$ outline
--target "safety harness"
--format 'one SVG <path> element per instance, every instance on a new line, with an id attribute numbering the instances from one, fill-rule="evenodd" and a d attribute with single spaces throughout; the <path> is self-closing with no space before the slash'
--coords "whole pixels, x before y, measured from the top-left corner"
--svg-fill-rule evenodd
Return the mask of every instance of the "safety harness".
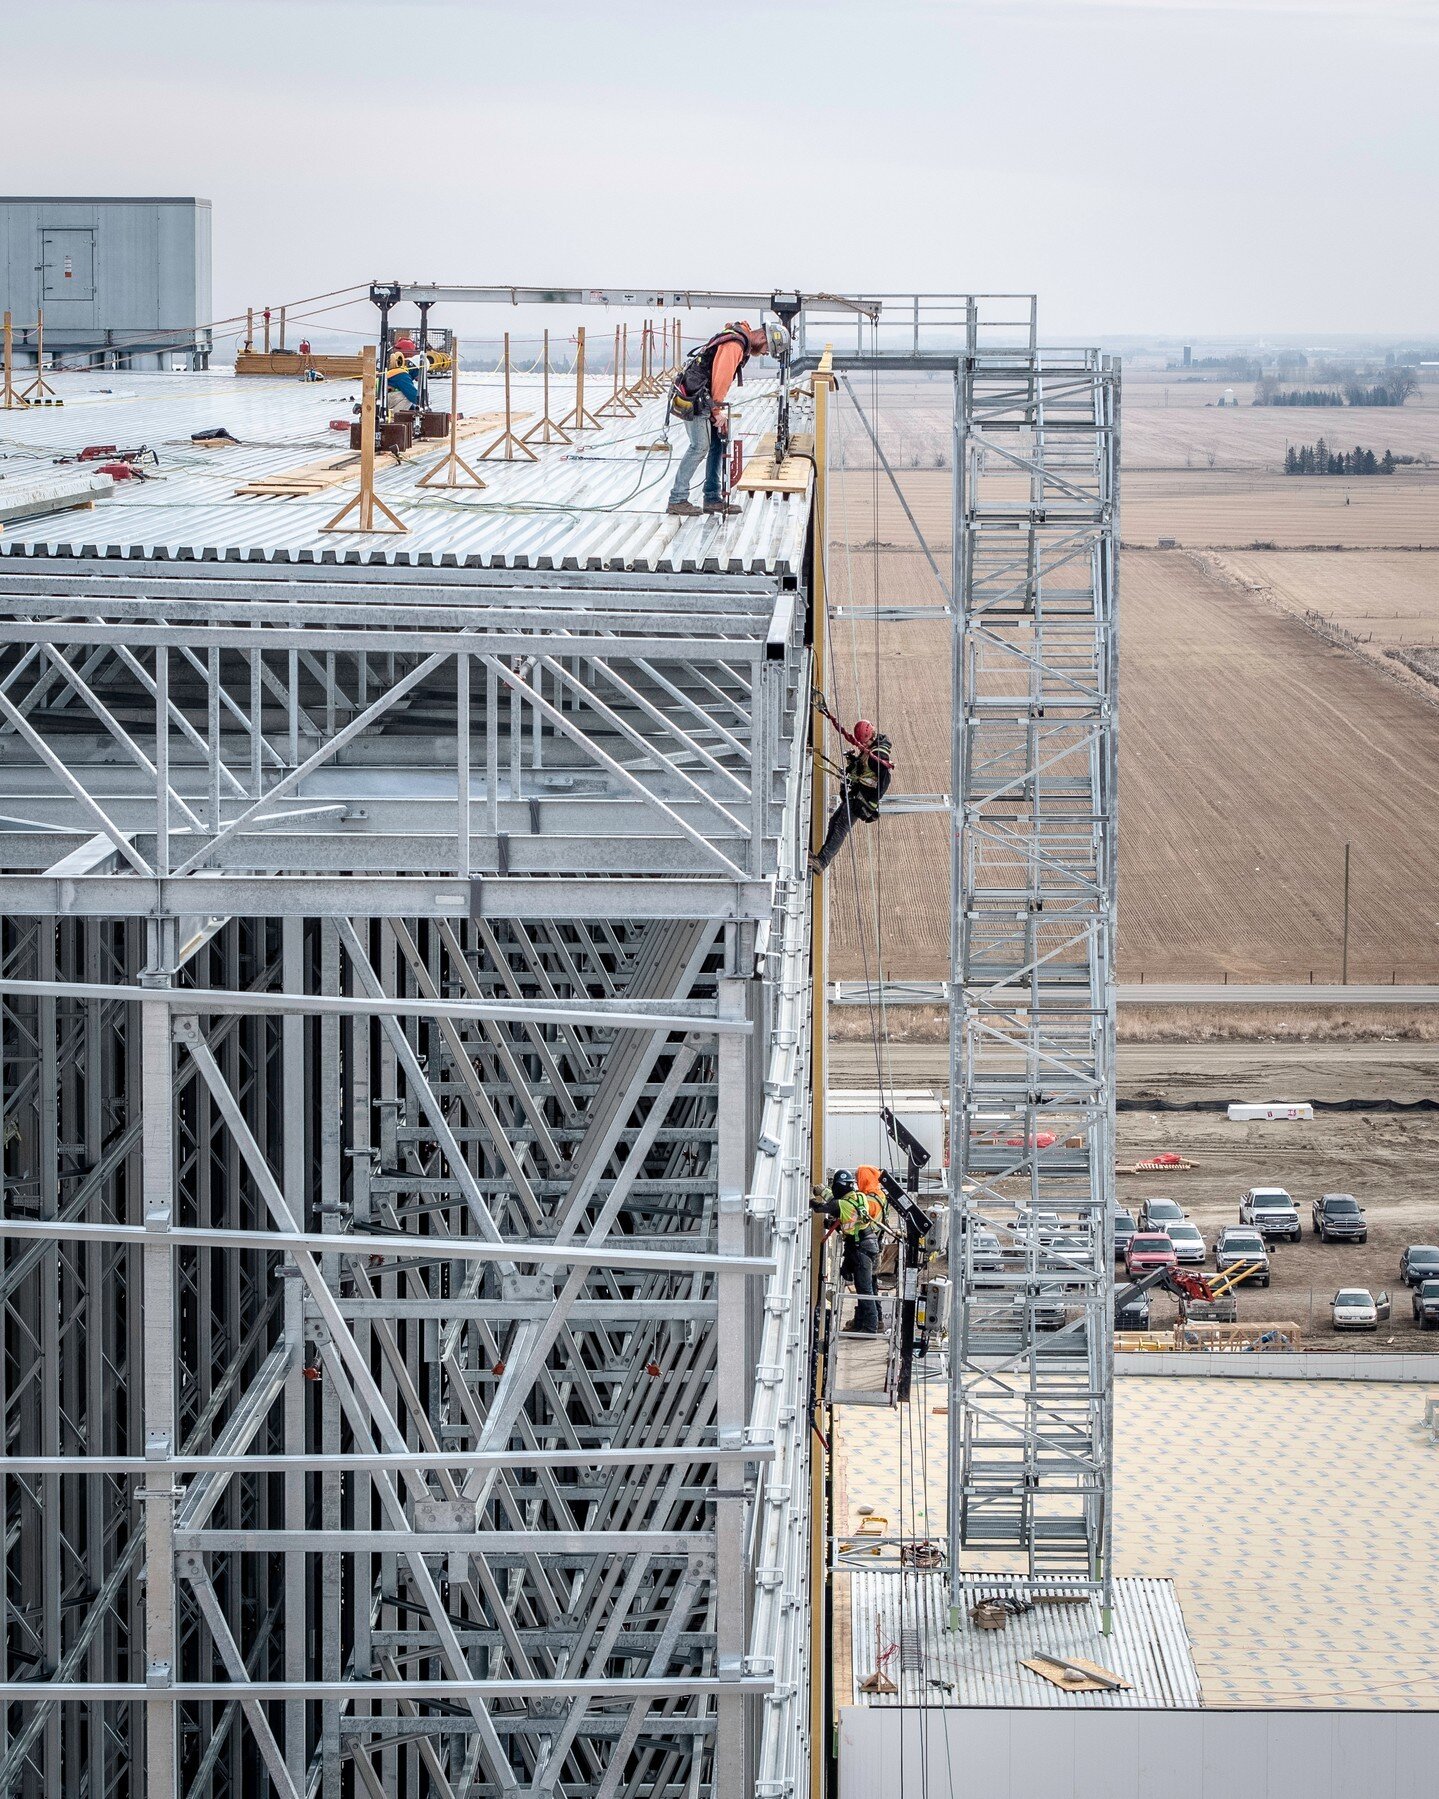
<path id="1" fill-rule="evenodd" d="M 714 358 L 721 345 L 732 342 L 741 349 L 741 360 L 737 380 L 742 383 L 743 368 L 751 353 L 747 335 L 734 326 L 727 327 L 690 353 L 671 388 L 669 403 L 670 415 L 687 421 L 698 416 L 708 408 L 710 401 Z"/>
<path id="2" fill-rule="evenodd" d="M 873 822 L 879 815 L 879 805 L 890 785 L 894 770 L 892 740 L 878 731 L 868 746 L 861 746 L 830 709 L 822 693 L 815 692 L 814 706 L 851 748 L 846 754 L 843 767 L 834 771 L 842 777 L 853 816 L 862 822 Z"/>

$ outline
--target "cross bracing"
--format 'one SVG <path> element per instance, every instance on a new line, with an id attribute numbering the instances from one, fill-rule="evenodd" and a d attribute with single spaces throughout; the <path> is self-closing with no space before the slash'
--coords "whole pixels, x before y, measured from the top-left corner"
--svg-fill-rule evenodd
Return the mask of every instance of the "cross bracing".
<path id="1" fill-rule="evenodd" d="M 1034 350 L 971 355 L 957 373 L 955 704 L 952 975 L 952 1107 L 958 1121 L 954 1215 L 950 1514 L 957 1555 L 1012 1570 L 1021 1589 L 1064 1578 L 1111 1593 L 1114 1006 L 1117 685 L 1118 369 L 1097 354 L 1049 355 Z"/>
<path id="2" fill-rule="evenodd" d="M 440 576 L 425 570 L 262 572 L 52 557 L 5 560 L 0 688 L 0 856 L 4 870 L 4 1396 L 8 1538 L 0 1791 L 29 1793 L 783 1794 L 806 1784 L 807 921 L 794 857 L 806 822 L 804 592 L 796 577 Z"/>

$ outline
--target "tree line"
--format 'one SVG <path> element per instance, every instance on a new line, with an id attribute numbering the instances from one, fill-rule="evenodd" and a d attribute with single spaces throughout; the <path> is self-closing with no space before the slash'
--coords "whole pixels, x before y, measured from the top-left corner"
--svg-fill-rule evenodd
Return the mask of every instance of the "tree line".
<path id="1" fill-rule="evenodd" d="M 1321 407 L 1342 407 L 1345 403 L 1344 396 L 1337 391 L 1330 389 L 1296 389 L 1263 393 L 1257 389 L 1253 402 L 1255 406 Z"/>
<path id="2" fill-rule="evenodd" d="M 1396 462 L 1391 450 L 1387 450 L 1378 458 L 1373 451 L 1356 446 L 1351 452 L 1332 450 L 1322 437 L 1313 445 L 1289 446 L 1286 452 L 1284 471 L 1287 475 L 1335 475 L 1348 476 L 1393 475 Z"/>
<path id="3" fill-rule="evenodd" d="M 1400 407 L 1420 389 L 1416 369 L 1406 367 L 1390 369 L 1373 381 L 1355 377 L 1345 381 L 1342 387 L 1308 388 L 1284 388 L 1278 376 L 1265 375 L 1256 380 L 1253 401 L 1254 406 L 1337 407 L 1346 404 L 1351 407 Z"/>

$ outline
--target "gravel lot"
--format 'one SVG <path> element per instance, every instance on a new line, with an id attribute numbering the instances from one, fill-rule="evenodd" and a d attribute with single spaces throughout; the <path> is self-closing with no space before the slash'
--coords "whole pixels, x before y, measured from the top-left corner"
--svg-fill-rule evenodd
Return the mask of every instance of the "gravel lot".
<path id="1" fill-rule="evenodd" d="M 1304 1231 L 1301 1243 L 1274 1248 L 1270 1289 L 1245 1288 L 1238 1295 L 1240 1319 L 1298 1323 L 1307 1345 L 1317 1348 L 1439 1351 L 1439 1332 L 1420 1333 L 1412 1323 L 1410 1291 L 1398 1280 L 1399 1255 L 1407 1243 L 1439 1243 L 1439 1110 L 1397 1108 L 1439 1098 L 1439 1045 L 1407 1042 L 1353 1044 L 1123 1044 L 1120 1049 L 1119 1158 L 1124 1163 L 1173 1148 L 1199 1166 L 1170 1176 L 1119 1176 L 1120 1202 L 1135 1209 L 1150 1192 L 1178 1198 L 1211 1246 L 1220 1224 L 1238 1221 L 1239 1196 L 1252 1185 L 1283 1186 L 1297 1202 Z M 1318 1112 L 1312 1123 L 1233 1125 L 1221 1109 L 1169 1110 L 1174 1105 L 1220 1106 L 1221 1102 L 1280 1098 L 1351 1103 L 1355 1110 Z M 1352 1192 L 1369 1214 L 1368 1244 L 1322 1244 L 1311 1234 L 1310 1205 L 1323 1192 Z M 1390 1292 L 1394 1316 L 1375 1333 L 1335 1333 L 1329 1323 L 1329 1302 L 1340 1285 Z M 910 1044 L 893 1051 L 895 1084 L 940 1087 L 947 1077 L 944 1046 Z M 868 1044 L 832 1044 L 831 1077 L 835 1085 L 873 1086 L 873 1059 Z M 1154 1304 L 1154 1323 L 1162 1328 L 1174 1319 L 1173 1302 L 1162 1294 Z"/>
<path id="2" fill-rule="evenodd" d="M 1425 1044 L 1137 1046 L 1121 1055 L 1120 1161 L 1139 1159 L 1161 1148 L 1175 1148 L 1200 1166 L 1170 1177 L 1120 1176 L 1120 1199 L 1134 1208 L 1151 1191 L 1177 1197 L 1211 1244 L 1220 1224 L 1237 1221 L 1239 1197 L 1250 1186 L 1283 1186 L 1298 1205 L 1305 1234 L 1300 1243 L 1273 1247 L 1271 1289 L 1245 1288 L 1238 1295 L 1241 1319 L 1297 1322 L 1312 1347 L 1439 1350 L 1439 1332 L 1419 1332 L 1412 1321 L 1410 1291 L 1399 1282 L 1399 1254 L 1408 1243 L 1439 1241 L 1439 1110 L 1391 1110 L 1439 1095 L 1439 1046 Z M 1239 1098 L 1286 1098 L 1355 1103 L 1354 1111 L 1318 1111 L 1312 1123 L 1235 1125 L 1220 1111 L 1145 1110 L 1148 1100 L 1208 1105 Z M 1321 1244 L 1311 1231 L 1310 1206 L 1322 1192 L 1352 1192 L 1369 1216 L 1368 1244 Z M 1390 1292 L 1394 1316 L 1375 1333 L 1334 1333 L 1329 1321 L 1329 1302 L 1340 1285 Z M 1169 1323 L 1173 1304 L 1162 1297 L 1154 1307 L 1156 1322 Z"/>

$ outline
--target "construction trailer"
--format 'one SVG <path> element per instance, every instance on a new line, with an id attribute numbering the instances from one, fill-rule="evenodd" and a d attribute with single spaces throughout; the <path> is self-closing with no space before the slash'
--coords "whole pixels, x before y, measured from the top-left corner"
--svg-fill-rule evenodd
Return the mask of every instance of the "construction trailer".
<path id="1" fill-rule="evenodd" d="M 14 317 L 16 363 L 34 365 L 41 350 L 41 323 L 44 356 L 78 359 L 100 366 L 132 369 L 207 368 L 212 346 L 211 203 L 194 197 L 4 196 L 0 198 L 0 308 Z"/>
<path id="2" fill-rule="evenodd" d="M 1025 682 L 1040 679 L 1031 637 L 1057 564 L 1023 551 L 1074 468 L 1046 473 L 1044 421 L 1064 393 L 1109 394 L 1114 372 L 1095 356 L 1043 358 L 1032 325 L 954 297 L 894 303 L 828 357 L 798 332 L 796 426 L 813 435 L 815 480 L 752 494 L 734 520 L 667 520 L 663 461 L 662 368 L 575 446 L 475 463 L 489 491 L 422 488 L 425 459 L 382 466 L 373 483 L 404 532 L 326 531 L 351 473 L 315 492 L 313 470 L 334 405 L 307 387 L 197 377 L 181 396 L 138 376 L 124 431 L 167 452 L 166 483 L 127 482 L 91 510 L 15 524 L 0 541 L 0 861 L 4 882 L 3 1253 L 6 1560 L 0 1789 L 18 1794 L 311 1794 L 800 1795 L 818 1775 L 824 1708 L 822 1466 L 811 1450 L 811 1096 L 823 1084 L 823 927 L 802 855 L 824 788 L 807 751 L 811 680 L 823 674 L 826 406 L 846 367 L 945 370 L 963 443 L 982 363 L 1029 484 L 1009 586 Z M 1086 1418 L 1082 1513 L 1101 1553 L 1106 1411 L 1097 1397 Z M 1005 1003 L 1031 1020 L 1034 1107 L 1043 1103 L 1047 988 L 1028 979 Z M 1096 1154 L 1063 1165 L 1078 1207 L 1105 1230 Z M 80 439 L 60 412 L 26 420 L 37 462 Z M 962 560 L 949 589 L 957 645 L 978 625 Z M 238 445 L 201 453 L 186 440 L 223 406 Z M 742 429 L 762 438 L 777 396 L 748 387 Z M 1113 450 L 1104 411 L 1088 414 L 1090 461 Z M 971 828 L 956 786 L 943 800 L 957 838 Z M 1104 1045 L 1103 985 L 1084 1041 Z"/>

